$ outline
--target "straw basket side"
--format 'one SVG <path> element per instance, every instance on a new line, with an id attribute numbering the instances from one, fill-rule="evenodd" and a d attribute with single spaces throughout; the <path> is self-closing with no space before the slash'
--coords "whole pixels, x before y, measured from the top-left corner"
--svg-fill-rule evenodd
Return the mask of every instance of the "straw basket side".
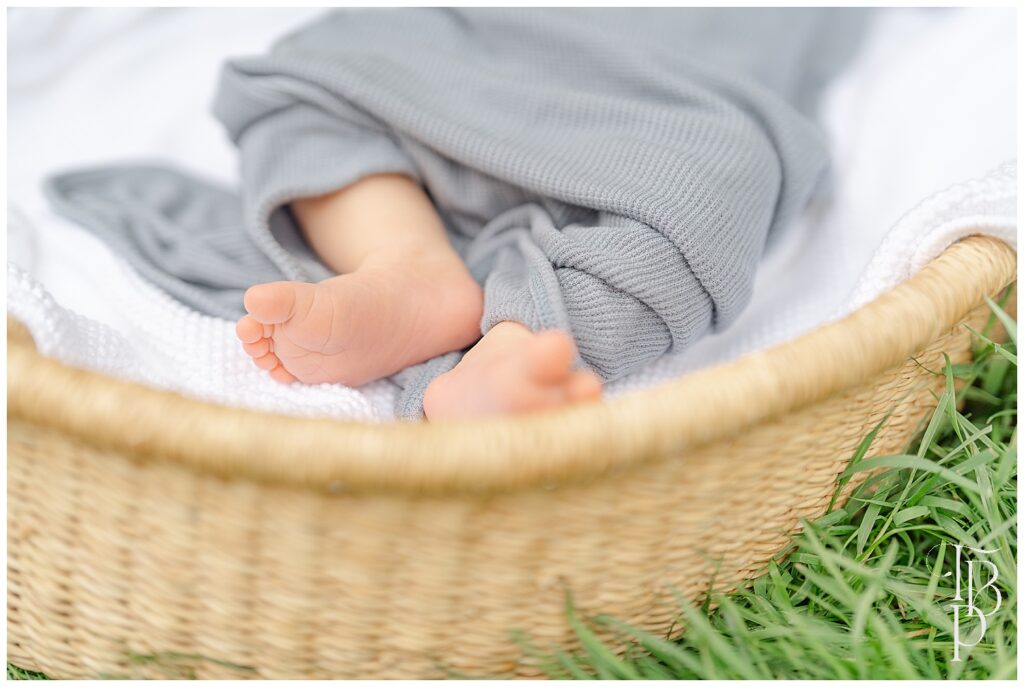
<path id="1" fill-rule="evenodd" d="M 668 633 L 676 616 L 673 589 L 694 600 L 713 587 L 726 590 L 759 573 L 799 527 L 799 520 L 822 514 L 840 474 L 864 436 L 885 418 L 869 456 L 902 450 L 943 388 L 943 352 L 956 363 L 970 359 L 970 335 L 961 325 L 982 326 L 988 316 L 981 294 L 995 294 L 1015 278 L 1015 254 L 1003 244 L 980 238 L 957 243 L 914 278 L 852 316 L 784 346 L 629 397 L 546 415 L 448 426 L 377 427 L 280 417 L 218 407 L 66 367 L 39 355 L 16 330 L 9 339 L 8 514 L 8 661 L 55 677 L 358 678 L 536 675 L 537 669 L 511 638 L 517 630 L 542 648 L 575 644 L 564 610 L 568 591 L 581 614 L 608 613 L 653 632 Z"/>

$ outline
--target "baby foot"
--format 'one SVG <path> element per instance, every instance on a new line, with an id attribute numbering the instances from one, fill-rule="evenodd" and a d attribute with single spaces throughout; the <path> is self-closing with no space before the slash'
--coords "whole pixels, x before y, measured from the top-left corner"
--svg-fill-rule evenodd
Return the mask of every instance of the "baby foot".
<path id="1" fill-rule="evenodd" d="M 571 337 L 560 331 L 532 332 L 518 323 L 503 322 L 491 329 L 485 337 L 467 353 L 455 368 L 433 380 L 427 388 L 424 399 L 424 411 L 429 420 L 461 419 L 548 409 L 575 402 L 599 398 L 601 394 L 601 381 L 594 372 L 571 369 L 576 349 Z"/>
<path id="2" fill-rule="evenodd" d="M 246 292 L 244 302 L 248 314 L 240 319 L 235 329 L 246 353 L 275 380 L 284 383 L 297 380 L 307 383 L 337 382 L 355 387 L 386 376 L 437 355 L 464 348 L 479 338 L 483 292 L 460 263 L 421 258 L 406 264 L 368 267 L 315 284 L 282 281 L 252 287 Z"/>

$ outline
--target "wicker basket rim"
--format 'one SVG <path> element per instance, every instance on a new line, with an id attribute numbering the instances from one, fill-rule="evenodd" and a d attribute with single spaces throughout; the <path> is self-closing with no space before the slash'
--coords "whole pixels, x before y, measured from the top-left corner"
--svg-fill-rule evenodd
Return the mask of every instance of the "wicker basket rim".
<path id="1" fill-rule="evenodd" d="M 778 346 L 718 366 L 702 369 L 645 391 L 547 413 L 459 423 L 373 423 L 287 416 L 216 405 L 65 365 L 38 354 L 22 327 L 8 319 L 8 415 L 144 460 L 177 461 L 193 469 L 225 476 L 320 490 L 376 490 L 427 493 L 498 491 L 596 478 L 651 460 L 685 459 L 684 450 L 733 435 L 749 427 L 854 387 L 905 360 L 951 327 L 985 296 L 996 292 L 1015 280 L 1016 254 L 1005 242 L 975 235 L 953 245 L 912 278 L 848 316 Z"/>

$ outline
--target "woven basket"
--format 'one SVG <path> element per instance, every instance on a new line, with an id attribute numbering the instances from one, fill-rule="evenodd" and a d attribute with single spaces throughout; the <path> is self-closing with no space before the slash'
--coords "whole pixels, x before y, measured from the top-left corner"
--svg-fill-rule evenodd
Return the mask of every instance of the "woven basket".
<path id="1" fill-rule="evenodd" d="M 985 322 L 984 294 L 996 294 L 1015 279 L 1016 254 L 1003 243 L 976 237 L 957 243 L 912 279 L 848 317 L 781 346 L 638 393 L 550 413 L 473 423 L 376 425 L 279 416 L 213 405 L 72 368 L 38 355 L 22 328 L 10 327 L 8 409 L 8 660 L 54 677 L 355 678 L 535 675 L 537 668 L 511 637 L 520 630 L 539 648 L 575 646 L 565 613 L 567 590 L 581 614 L 608 613 L 655 633 L 669 632 L 678 611 L 673 589 L 692 600 L 757 575 L 799 527 L 799 519 L 822 515 L 841 473 L 864 436 L 890 412 L 868 455 L 901 451 L 935 403 L 945 351 L 955 363 L 970 356 L 970 335 L 960 324 Z"/>

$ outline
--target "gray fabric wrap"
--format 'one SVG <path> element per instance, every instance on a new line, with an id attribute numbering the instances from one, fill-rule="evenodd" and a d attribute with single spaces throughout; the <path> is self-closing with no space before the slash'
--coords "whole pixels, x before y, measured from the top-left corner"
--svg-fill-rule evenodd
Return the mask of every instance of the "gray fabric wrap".
<path id="1" fill-rule="evenodd" d="M 242 314 L 241 293 L 252 284 L 283 278 L 318 281 L 332 274 L 307 247 L 287 207 L 290 200 L 331 192 L 377 172 L 400 172 L 419 180 L 431 195 L 453 242 L 486 292 L 482 334 L 504 319 L 573 333 L 583 363 L 609 381 L 732 322 L 750 299 L 756 265 L 770 234 L 790 220 L 815 193 L 827 165 L 825 141 L 811 120 L 816 96 L 853 53 L 866 22 L 864 11 L 827 9 L 752 10 L 748 9 L 405 9 L 346 11 L 329 14 L 278 42 L 268 55 L 228 61 L 223 70 L 213 110 L 240 151 L 241 198 L 178 172 L 154 166 L 124 166 L 67 173 L 50 180 L 47 191 L 57 210 L 89 227 L 169 293 L 205 313 L 232 318 Z M 419 417 L 425 385 L 460 359 L 457 351 L 405 370 L 392 379 L 403 388 L 396 411 L 400 417 Z"/>

